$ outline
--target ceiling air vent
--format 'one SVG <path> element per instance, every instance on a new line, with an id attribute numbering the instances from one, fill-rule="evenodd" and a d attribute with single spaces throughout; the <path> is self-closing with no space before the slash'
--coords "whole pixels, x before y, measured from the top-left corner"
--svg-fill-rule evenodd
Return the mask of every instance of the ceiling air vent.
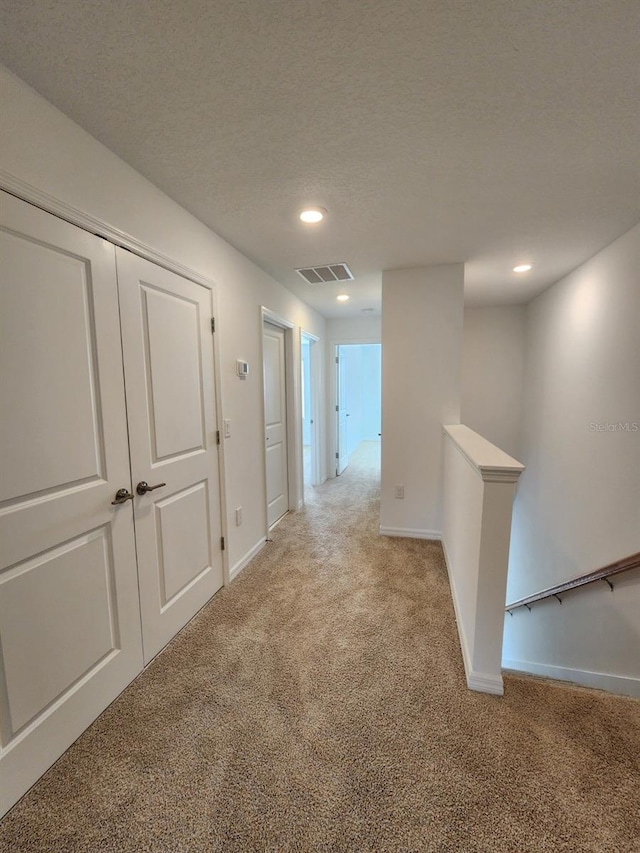
<path id="1" fill-rule="evenodd" d="M 354 277 L 346 263 L 334 263 L 325 265 L 313 267 L 297 269 L 296 271 L 307 283 L 312 285 L 339 281 L 340 282 L 354 280 Z"/>

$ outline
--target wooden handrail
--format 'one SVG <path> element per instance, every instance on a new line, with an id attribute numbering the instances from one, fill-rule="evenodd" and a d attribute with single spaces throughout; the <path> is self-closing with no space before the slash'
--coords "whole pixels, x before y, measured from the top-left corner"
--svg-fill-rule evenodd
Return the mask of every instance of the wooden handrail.
<path id="1" fill-rule="evenodd" d="M 539 592 L 506 605 L 505 611 L 510 612 L 518 607 L 527 606 L 530 610 L 530 604 L 551 597 L 558 597 L 561 593 L 601 580 L 606 581 L 613 590 L 613 584 L 608 580 L 612 576 L 634 569 L 640 568 L 640 552 L 638 552 L 584 575 L 543 590 Z"/>

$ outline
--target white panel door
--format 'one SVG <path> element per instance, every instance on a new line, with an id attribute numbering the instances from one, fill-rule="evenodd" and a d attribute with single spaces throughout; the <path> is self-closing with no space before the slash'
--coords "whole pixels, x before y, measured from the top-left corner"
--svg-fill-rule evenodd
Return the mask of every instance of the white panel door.
<path id="1" fill-rule="evenodd" d="M 283 329 L 265 322 L 263 338 L 264 389 L 265 405 L 265 442 L 268 527 L 274 524 L 289 510 L 287 443 L 286 398 L 285 367 L 285 334 Z"/>
<path id="2" fill-rule="evenodd" d="M 142 669 L 142 658 L 132 499 L 113 505 L 118 489 L 131 489 L 114 249 L 109 243 L 0 192 L 0 659 L 0 812 L 4 813 L 39 777 Z"/>
<path id="3" fill-rule="evenodd" d="M 216 433 L 213 338 L 211 330 L 212 291 L 163 269 L 124 250 L 117 249 L 117 260 L 133 485 L 144 655 L 148 663 L 223 584 L 220 531 L 219 481 Z"/>
<path id="4" fill-rule="evenodd" d="M 349 414 L 347 411 L 347 388 L 346 365 L 346 357 L 340 354 L 340 349 L 339 345 L 336 349 L 336 377 L 337 417 L 337 444 L 336 475 L 340 475 L 345 470 L 348 465 L 349 458 L 348 453 L 348 422 Z"/>

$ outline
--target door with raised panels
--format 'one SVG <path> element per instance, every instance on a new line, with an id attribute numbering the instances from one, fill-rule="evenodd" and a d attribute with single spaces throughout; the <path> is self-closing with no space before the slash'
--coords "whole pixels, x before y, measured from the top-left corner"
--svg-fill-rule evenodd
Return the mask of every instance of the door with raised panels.
<path id="1" fill-rule="evenodd" d="M 221 549 L 214 373 L 211 291 L 119 248 L 117 257 L 133 487 L 144 653 L 146 663 L 153 657 L 223 584 Z"/>
<path id="2" fill-rule="evenodd" d="M 289 510 L 287 439 L 285 351 L 285 331 L 265 321 L 263 339 L 264 392 L 267 507 L 268 527 L 274 524 Z"/>
<path id="3" fill-rule="evenodd" d="M 8 809 L 142 669 L 140 620 L 114 246 L 7 194 L 0 195 L 0 814 Z"/>

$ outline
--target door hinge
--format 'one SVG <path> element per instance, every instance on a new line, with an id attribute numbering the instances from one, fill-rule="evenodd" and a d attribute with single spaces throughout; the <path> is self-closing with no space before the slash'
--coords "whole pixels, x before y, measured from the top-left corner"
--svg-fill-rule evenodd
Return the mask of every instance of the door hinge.
<path id="1" fill-rule="evenodd" d="M 212 317 L 211 320 L 211 329 L 212 333 L 215 333 L 216 330 L 215 325 L 215 317 Z"/>
<path id="2" fill-rule="evenodd" d="M 220 436 L 220 431 L 218 430 L 216 430 L 216 444 L 219 445 L 220 445 L 221 441 Z"/>
<path id="3" fill-rule="evenodd" d="M 336 356 L 335 361 L 336 364 L 339 364 L 339 357 Z"/>
<path id="4" fill-rule="evenodd" d="M 339 405 L 336 405 L 335 407 L 335 411 L 338 412 L 339 412 Z"/>
<path id="5" fill-rule="evenodd" d="M 339 454 L 340 453 L 336 452 L 335 457 L 337 459 L 339 459 Z"/>
<path id="6" fill-rule="evenodd" d="M 221 538 L 221 550 L 224 551 L 225 549 L 225 538 L 223 535 Z"/>

